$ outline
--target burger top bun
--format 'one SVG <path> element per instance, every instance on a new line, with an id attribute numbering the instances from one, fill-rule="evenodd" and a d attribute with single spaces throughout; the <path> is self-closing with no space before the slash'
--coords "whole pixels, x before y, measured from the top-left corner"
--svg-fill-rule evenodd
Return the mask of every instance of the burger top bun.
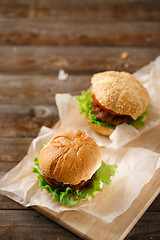
<path id="1" fill-rule="evenodd" d="M 101 164 L 101 152 L 99 147 L 94 140 L 90 137 L 86 135 L 86 133 L 80 130 L 66 130 L 52 138 L 48 145 L 47 145 L 40 151 L 39 158 L 39 166 L 44 176 L 61 182 L 75 185 L 81 182 L 82 179 L 86 181 L 91 178 L 91 177 L 100 166 Z"/>
<path id="2" fill-rule="evenodd" d="M 102 105 L 106 108 L 123 115 L 130 115 L 135 121 L 144 112 L 149 104 L 149 96 L 147 91 L 137 79 L 129 73 L 125 72 L 111 71 L 108 71 L 104 72 L 98 73 L 94 75 L 93 76 L 91 80 L 92 86 L 92 90 L 95 95 L 96 98 L 100 103 Z"/>

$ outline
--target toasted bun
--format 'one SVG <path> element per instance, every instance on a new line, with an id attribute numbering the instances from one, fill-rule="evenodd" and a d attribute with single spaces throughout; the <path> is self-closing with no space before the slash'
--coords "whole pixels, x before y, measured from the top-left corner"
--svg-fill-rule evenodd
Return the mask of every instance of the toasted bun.
<path id="1" fill-rule="evenodd" d="M 85 132 L 78 130 L 68 130 L 63 132 L 52 138 L 48 145 L 43 148 L 40 152 L 39 157 L 39 166 L 42 171 L 44 176 L 51 179 L 55 179 L 60 182 L 71 184 L 75 185 L 81 182 L 82 179 L 86 181 L 91 178 L 91 177 L 100 166 L 101 164 L 101 152 L 99 147 L 96 143 L 91 137 L 87 136 Z"/>
<path id="2" fill-rule="evenodd" d="M 111 134 L 114 130 L 114 129 L 98 125 L 92 123 L 88 120 L 88 116 L 86 114 L 86 120 L 88 124 L 92 129 L 98 133 L 100 133 L 102 135 L 106 136 L 110 136 Z"/>
<path id="3" fill-rule="evenodd" d="M 149 104 L 149 96 L 147 91 L 136 78 L 129 73 L 125 72 L 111 71 L 107 71 L 105 72 L 94 74 L 91 80 L 92 86 L 92 90 L 100 104 L 104 106 L 104 107 L 113 111 L 117 113 L 125 115 L 130 115 L 135 121 L 144 112 Z"/>

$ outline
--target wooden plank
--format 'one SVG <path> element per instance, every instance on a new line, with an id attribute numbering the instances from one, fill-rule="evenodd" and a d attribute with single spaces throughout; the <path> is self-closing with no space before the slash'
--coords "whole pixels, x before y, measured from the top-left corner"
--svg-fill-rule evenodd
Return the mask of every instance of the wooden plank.
<path id="1" fill-rule="evenodd" d="M 12 168 L 18 164 L 18 162 L 14 162 L 12 161 L 10 162 L 0 161 L 1 170 L 0 171 L 0 178 L 4 176 L 5 174 L 6 173 L 12 169 Z"/>
<path id="2" fill-rule="evenodd" d="M 33 210 L 29 209 L 24 209 L 26 210 L 1 210 L 0 213 L 0 219 L 1 223 L 0 232 L 0 238 L 4 240 L 13 239 L 13 237 L 20 240 L 28 239 L 33 240 L 45 239 L 47 235 L 48 240 L 54 239 L 59 240 L 71 240 L 69 239 L 76 240 L 80 240 L 80 238 L 67 230 L 64 228 L 62 228 L 57 224 L 53 222 L 37 212 Z M 43 227 L 43 232 L 42 230 Z"/>
<path id="3" fill-rule="evenodd" d="M 149 212 L 160 212 L 160 193 L 152 204 L 147 210 Z"/>
<path id="4" fill-rule="evenodd" d="M 57 72 L 61 67 L 70 73 L 73 72 L 80 73 L 94 73 L 99 71 L 110 70 L 112 69 L 121 71 L 122 70 L 133 72 L 156 58 L 160 53 L 160 48 L 137 48 L 107 47 L 62 47 L 64 46 L 58 47 L 27 47 L 29 46 L 21 47 L 6 47 L 2 46 L 4 47 L 0 47 L 0 71 L 9 73 L 10 72 L 14 73 L 16 72 L 49 73 L 53 73 Z M 129 52 L 130 56 L 126 60 L 121 58 L 121 54 L 125 51 Z"/>
<path id="5" fill-rule="evenodd" d="M 160 215 L 158 212 L 157 214 L 153 212 L 154 213 L 148 213 L 148 212 L 144 214 L 140 220 L 135 226 L 132 230 L 128 235 L 126 238 L 126 240 L 135 240 L 133 239 L 140 240 L 145 239 L 156 240 L 160 239 L 160 233 L 159 229 L 160 223 Z M 144 226 L 145 224 L 145 228 Z"/>
<path id="6" fill-rule="evenodd" d="M 88 19 L 89 17 L 93 19 L 95 18 L 98 19 L 104 18 L 111 19 L 122 19 L 129 20 L 133 19 L 138 20 L 160 20 L 160 4 L 159 0 L 125 0 L 121 1 L 117 0 L 104 0 L 98 1 L 83 0 L 79 1 L 69 0 L 67 2 L 64 0 L 55 1 L 49 0 L 14 0 L 14 2 L 9 0 L 1 0 L 0 15 L 1 18 L 5 17 L 12 18 L 27 18 L 50 19 Z"/>
<path id="7" fill-rule="evenodd" d="M 127 211 L 118 217 L 112 222 L 108 224 L 97 219 L 96 218 L 96 222 L 92 221 L 93 217 L 86 213 L 72 211 L 64 212 L 63 215 L 59 215 L 59 216 L 52 211 L 48 209 L 38 206 L 36 206 L 36 209 L 53 220 L 57 219 L 58 223 L 72 231 L 81 237 L 86 239 L 90 239 L 99 240 L 97 239 L 119 240 L 124 239 L 129 232 L 137 222 L 160 192 L 160 181 L 159 183 L 160 175 L 160 170 L 157 170 L 150 182 L 146 184 L 139 195 L 128 209 Z M 88 224 L 86 227 L 86 222 L 82 221 L 86 216 L 88 220 Z"/>
<path id="8" fill-rule="evenodd" d="M 60 93 L 66 93 L 68 92 L 72 95 L 79 95 L 83 89 L 88 89 L 90 85 L 91 74 L 89 75 L 69 75 L 66 81 L 58 81 L 58 74 L 47 75 L 35 74 L 37 75 L 29 74 L 0 74 L 0 104 L 4 104 L 0 109 L 0 116 L 4 114 L 5 117 L 7 113 L 8 114 L 12 115 L 18 114 L 17 115 L 21 114 L 21 112 L 25 115 L 33 117 L 44 118 L 53 118 L 57 117 L 58 113 L 55 104 L 55 94 Z"/>
<path id="9" fill-rule="evenodd" d="M 17 239 L 24 239 L 24 235 L 26 239 L 34 239 L 36 240 L 44 238 L 47 234 L 47 239 L 58 239 L 55 237 L 60 237 L 61 240 L 63 239 L 65 240 L 69 239 L 76 240 L 80 240 L 80 238 L 72 233 L 68 231 L 64 228 L 62 228 L 54 222 L 46 218 L 39 213 L 33 210 L 29 209 L 23 210 L 10 210 L 6 211 L 2 210 L 0 212 L 0 216 L 1 224 L 0 233 L 1 239 L 5 240 L 12 236 L 16 237 L 18 235 L 20 238 Z M 126 238 L 126 240 L 137 239 L 135 240 L 147 239 L 151 239 L 152 236 L 154 240 L 155 239 L 159 239 L 160 235 L 159 228 L 160 217 L 159 213 L 151 213 L 145 213 L 141 219 L 130 233 Z M 6 236 L 6 231 L 8 232 L 7 237 Z M 142 230 L 140 235 L 140 229 Z M 41 230 L 43 226 L 43 231 Z M 30 229 L 30 231 L 27 230 Z"/>
<path id="10" fill-rule="evenodd" d="M 1 166 L 1 171 L 2 169 L 4 173 L 5 171 L 6 170 L 2 168 L 6 166 L 5 165 L 10 168 L 10 162 L 14 161 L 15 162 L 14 164 L 16 165 L 18 161 L 22 160 L 22 159 L 27 153 L 28 148 L 30 144 L 33 139 L 34 138 L 28 137 L 10 137 L 8 138 L 4 137 L 0 137 L 0 161 L 2 161 L 2 163 L 0 162 L 2 164 L 4 164 L 4 166 Z M 7 170 L 6 171 L 7 173 Z"/>
<path id="11" fill-rule="evenodd" d="M 95 19 L 91 21 L 85 20 L 79 22 L 71 21 L 52 21 L 20 19 L 0 19 L 0 44 L 3 45 L 70 45 L 85 45 L 90 46 L 94 45 L 101 46 L 148 46 L 160 47 L 160 22 L 136 21 L 124 21 L 114 22 L 103 20 L 105 21 L 98 21 Z"/>
<path id="12" fill-rule="evenodd" d="M 20 204 L 12 200 L 7 197 L 0 194 L 0 209 L 3 210 L 13 210 L 18 209 L 16 210 L 20 209 L 24 209 L 24 207 Z"/>
<path id="13" fill-rule="evenodd" d="M 28 106 L 24 105 L 0 105 L 0 133 L 1 137 L 36 137 L 39 131 L 42 126 L 50 127 L 56 122 L 58 118 L 58 114 L 57 107 L 54 105 L 50 106 L 44 105 L 40 105 L 36 106 L 32 105 Z"/>

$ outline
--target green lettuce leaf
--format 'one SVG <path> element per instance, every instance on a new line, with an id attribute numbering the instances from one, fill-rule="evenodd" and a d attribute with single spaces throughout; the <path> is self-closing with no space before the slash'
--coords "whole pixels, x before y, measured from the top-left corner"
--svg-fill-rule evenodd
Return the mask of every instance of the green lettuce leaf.
<path id="1" fill-rule="evenodd" d="M 102 161 L 101 167 L 97 170 L 94 176 L 95 181 L 96 180 L 99 180 L 104 183 L 107 185 L 105 186 L 109 186 L 111 182 L 111 176 L 114 176 L 117 169 L 117 165 L 107 165 Z"/>
<path id="2" fill-rule="evenodd" d="M 145 124 L 144 120 L 143 122 L 144 117 L 148 114 L 148 108 L 144 113 L 131 123 L 128 125 L 130 125 L 134 127 L 139 127 L 140 128 L 144 126 Z"/>
<path id="3" fill-rule="evenodd" d="M 49 144 L 49 140 L 48 142 L 44 143 L 41 148 L 42 149 Z"/>
<path id="4" fill-rule="evenodd" d="M 42 172 L 40 168 L 39 169 L 39 165 L 38 158 L 35 158 L 34 161 L 34 166 L 32 172 L 34 173 L 38 173 L 37 177 L 40 181 L 39 188 L 40 186 L 41 191 L 45 188 L 48 192 L 50 194 L 54 191 L 52 187 L 46 182 L 42 174 Z"/>
<path id="5" fill-rule="evenodd" d="M 55 190 L 55 194 L 52 197 L 53 200 L 57 202 L 61 203 L 65 206 L 73 206 L 77 203 L 78 199 L 75 194 L 73 190 L 71 188 L 67 187 L 66 190 L 58 189 Z"/>
<path id="6" fill-rule="evenodd" d="M 37 177 L 40 181 L 40 182 L 39 186 L 41 190 L 46 189 L 50 195 L 51 193 L 52 195 L 52 199 L 57 202 L 61 203 L 66 206 L 74 206 L 77 202 L 81 202 L 82 199 L 86 199 L 90 202 L 94 197 L 95 199 L 95 192 L 98 191 L 102 192 L 101 183 L 105 183 L 107 187 L 111 182 L 111 177 L 114 176 L 117 170 L 117 166 L 116 164 L 112 165 L 106 165 L 103 161 L 101 165 L 101 166 L 96 172 L 93 176 L 92 178 L 86 186 L 80 189 L 74 190 L 74 192 L 71 188 L 67 187 L 66 190 L 59 189 L 55 189 L 48 184 L 43 177 L 41 169 L 39 167 L 38 158 L 34 158 L 34 166 L 32 172 L 34 173 L 38 173 Z"/>
<path id="7" fill-rule="evenodd" d="M 91 201 L 94 197 L 95 199 L 95 192 L 98 191 L 103 192 L 101 187 L 101 183 L 100 180 L 93 179 L 95 178 L 93 176 L 93 178 L 89 184 L 83 188 L 79 189 L 76 190 L 76 193 L 80 201 L 83 199 L 88 199 L 86 200 Z"/>
<path id="8" fill-rule="evenodd" d="M 97 119 L 95 114 L 92 111 L 92 103 L 93 99 L 92 96 L 92 92 L 86 91 L 82 91 L 82 95 L 76 98 L 76 99 L 78 102 L 79 106 L 81 110 L 81 114 L 86 114 L 88 115 L 88 119 L 91 123 L 102 126 L 105 126 L 109 128 L 113 128 L 113 130 L 116 126 Z M 143 114 L 131 123 L 128 124 L 134 127 L 139 127 L 139 128 L 143 127 L 145 123 L 144 123 L 143 119 L 148 113 L 147 109 Z"/>

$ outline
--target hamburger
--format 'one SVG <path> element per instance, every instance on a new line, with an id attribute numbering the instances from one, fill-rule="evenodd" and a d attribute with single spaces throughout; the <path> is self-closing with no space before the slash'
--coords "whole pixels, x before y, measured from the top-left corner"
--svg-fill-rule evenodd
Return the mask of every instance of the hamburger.
<path id="1" fill-rule="evenodd" d="M 91 78 L 92 92 L 86 91 L 88 92 L 82 91 L 82 96 L 77 97 L 78 102 L 81 109 L 81 114 L 86 114 L 86 120 L 89 126 L 94 130 L 99 133 L 103 135 L 109 136 L 113 132 L 117 125 L 124 123 L 128 124 L 134 127 L 139 128 L 144 126 L 144 119 L 147 114 L 147 108 L 149 104 L 149 95 L 146 89 L 142 85 L 134 76 L 127 72 L 109 71 L 98 73 Z"/>
<path id="2" fill-rule="evenodd" d="M 111 181 L 111 176 L 114 176 L 117 166 L 115 165 L 107 165 L 101 161 L 101 151 L 99 147 L 94 140 L 90 137 L 84 132 L 80 130 L 67 130 L 60 133 L 54 137 L 46 144 L 42 148 L 37 159 L 36 157 L 34 161 L 35 162 L 34 167 L 32 172 L 38 173 L 38 178 L 40 182 L 39 186 L 42 191 L 45 188 L 52 197 L 53 200 L 67 206 L 74 206 L 78 202 L 84 199 L 90 200 L 95 197 L 95 191 L 102 191 L 102 183 L 109 185 Z"/>

